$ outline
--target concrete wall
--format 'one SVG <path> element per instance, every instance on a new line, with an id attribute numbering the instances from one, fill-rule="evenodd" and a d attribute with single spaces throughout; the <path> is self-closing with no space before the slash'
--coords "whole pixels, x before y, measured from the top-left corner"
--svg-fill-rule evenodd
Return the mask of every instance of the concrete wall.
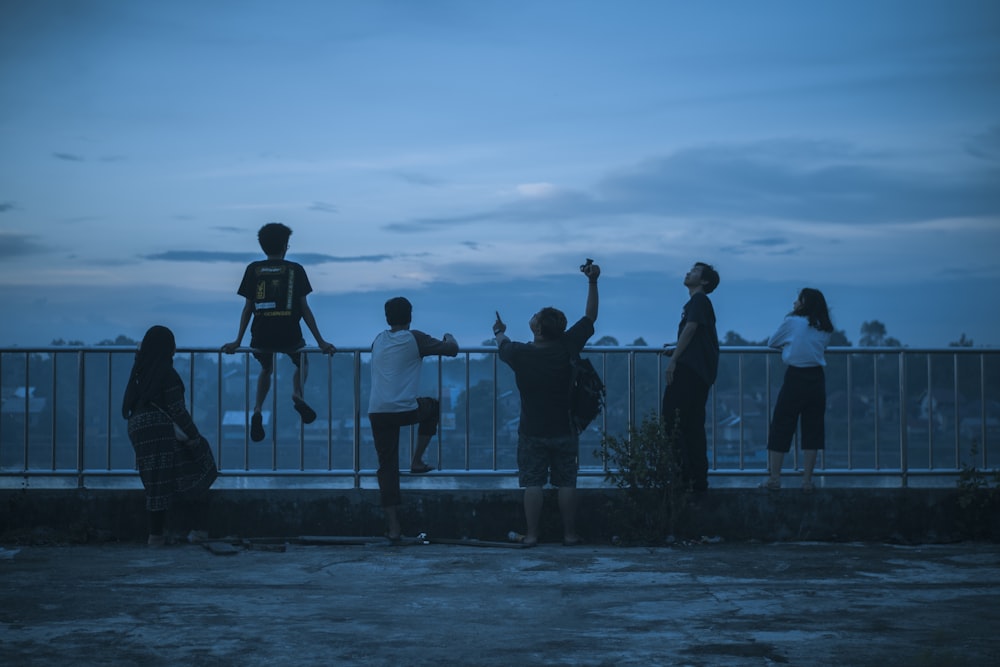
<path id="1" fill-rule="evenodd" d="M 796 489 L 776 491 L 718 488 L 691 502 L 675 532 L 679 538 L 719 537 L 727 541 L 883 541 L 905 543 L 938 543 L 971 539 L 1000 541 L 1000 492 L 972 492 L 955 489 L 822 489 L 808 495 Z M 370 536 L 385 532 L 376 490 L 212 490 L 206 525 L 212 535 L 253 538 L 313 535 Z M 0 543 L 43 543 L 145 540 L 147 528 L 142 490 L 56 490 L 24 489 L 0 491 Z M 510 530 L 524 531 L 520 490 L 491 492 L 405 491 L 402 515 L 405 535 L 423 532 L 439 537 L 503 540 Z M 605 543 L 627 532 L 621 518 L 623 496 L 619 491 L 581 489 L 578 529 L 589 542 Z M 554 490 L 546 494 L 542 542 L 562 539 Z M 170 528 L 184 534 L 188 528 L 176 514 Z"/>

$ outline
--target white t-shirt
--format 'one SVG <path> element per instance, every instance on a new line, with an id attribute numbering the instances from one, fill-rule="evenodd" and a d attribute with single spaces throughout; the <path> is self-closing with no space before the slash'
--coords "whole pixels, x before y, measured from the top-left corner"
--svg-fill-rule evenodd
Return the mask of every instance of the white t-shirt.
<path id="1" fill-rule="evenodd" d="M 821 331 L 809 325 L 808 319 L 802 316 L 790 315 L 783 322 L 778 329 L 768 340 L 768 346 L 777 349 L 781 349 L 783 362 L 788 366 L 805 367 L 826 366 L 824 352 L 829 343 L 830 333 Z"/>
<path id="2" fill-rule="evenodd" d="M 395 413 L 416 410 L 422 360 L 426 356 L 439 355 L 455 357 L 458 352 L 458 345 L 454 337 L 446 334 L 443 342 L 417 330 L 385 331 L 379 334 L 373 343 L 372 350 L 369 413 Z"/>

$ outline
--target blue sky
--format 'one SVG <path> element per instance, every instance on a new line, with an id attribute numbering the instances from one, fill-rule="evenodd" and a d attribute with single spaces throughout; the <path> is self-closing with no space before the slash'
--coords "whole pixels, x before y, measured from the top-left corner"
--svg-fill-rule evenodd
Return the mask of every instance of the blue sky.
<path id="1" fill-rule="evenodd" d="M 235 292 L 246 263 L 260 256 L 255 231 L 269 220 L 293 227 L 289 258 L 307 266 L 315 291 L 310 300 L 325 338 L 340 346 L 366 346 L 383 326 L 382 302 L 401 293 L 415 303 L 415 327 L 474 346 L 489 338 L 494 309 L 500 309 L 515 338 L 528 338 L 527 319 L 540 307 L 554 304 L 574 319 L 584 312 L 585 281 L 575 268 L 588 256 L 603 265 L 602 306 L 596 335 L 659 344 L 673 340 L 686 292 L 680 282 L 693 261 L 714 263 L 723 278 L 714 300 L 721 330 L 760 340 L 774 331 L 803 285 L 825 291 L 837 326 L 856 342 L 862 321 L 879 319 L 891 335 L 912 346 L 944 346 L 964 333 L 980 345 L 1000 345 L 1000 4 L 990 0 L 793 2 L 569 1 L 226 1 L 8 0 L 0 5 L 0 286 L 8 313 L 0 327 L 0 345 L 45 345 L 57 338 L 92 343 L 121 334 L 137 338 L 156 322 L 174 328 L 181 346 L 217 346 L 235 337 L 241 303 Z"/>

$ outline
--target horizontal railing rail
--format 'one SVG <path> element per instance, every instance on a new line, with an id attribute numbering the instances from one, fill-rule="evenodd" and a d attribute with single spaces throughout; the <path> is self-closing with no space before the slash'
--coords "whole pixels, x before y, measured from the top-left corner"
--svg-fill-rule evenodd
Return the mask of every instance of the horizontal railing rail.
<path id="1" fill-rule="evenodd" d="M 816 471 L 826 481 L 856 485 L 954 484 L 964 470 L 985 469 L 1000 458 L 1000 350 L 981 348 L 846 348 L 827 350 L 827 444 Z M 377 464 L 367 418 L 370 348 L 346 348 L 329 357 L 312 348 L 304 349 L 308 370 L 305 393 L 320 418 L 303 426 L 290 400 L 293 365 L 280 358 L 263 414 L 267 436 L 262 443 L 250 442 L 248 405 L 252 405 L 258 367 L 246 347 L 229 356 L 211 348 L 181 348 L 173 364 L 184 380 L 189 411 L 213 448 L 225 485 L 253 488 L 305 485 L 363 488 L 372 485 Z M 0 348 L 0 484 L 96 487 L 138 484 L 126 421 L 120 417 L 120 403 L 136 349 L 119 346 L 55 346 L 31 348 Z M 516 486 L 516 437 L 520 402 L 511 370 L 498 359 L 495 346 L 463 348 L 457 358 L 425 358 L 421 393 L 441 398 L 442 423 L 428 456 L 437 471 L 430 476 L 409 478 L 409 483 L 433 488 L 483 484 Z M 779 352 L 763 347 L 722 347 L 719 373 L 706 410 L 711 484 L 747 486 L 765 473 L 768 427 L 783 368 Z M 645 418 L 658 418 L 667 360 L 660 347 L 586 347 L 607 387 L 607 408 L 580 440 L 581 483 L 601 486 L 606 471 L 600 451 L 603 433 L 624 437 Z M 799 456 L 794 449 L 788 464 L 796 468 Z M 411 448 L 417 434 L 406 428 Z M 409 451 L 400 456 L 408 468 Z"/>

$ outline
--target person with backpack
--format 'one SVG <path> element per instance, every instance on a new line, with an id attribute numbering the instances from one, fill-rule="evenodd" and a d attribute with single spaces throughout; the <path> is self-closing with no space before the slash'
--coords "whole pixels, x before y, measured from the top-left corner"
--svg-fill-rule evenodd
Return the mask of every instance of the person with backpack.
<path id="1" fill-rule="evenodd" d="M 493 327 L 500 359 L 514 371 L 521 402 L 517 455 L 519 486 L 525 489 L 524 500 L 526 527 L 523 543 L 530 547 L 538 544 L 544 485 L 548 482 L 558 489 L 558 501 L 563 524 L 563 545 L 572 546 L 582 543 L 575 524 L 577 498 L 576 487 L 578 465 L 579 432 L 571 410 L 571 390 L 574 361 L 593 334 L 598 314 L 598 279 L 601 268 L 589 260 L 579 268 L 588 279 L 588 291 L 584 316 L 568 329 L 566 314 L 553 307 L 542 308 L 528 322 L 534 338 L 530 343 L 512 342 L 505 334 L 507 328 L 498 312 Z"/>

